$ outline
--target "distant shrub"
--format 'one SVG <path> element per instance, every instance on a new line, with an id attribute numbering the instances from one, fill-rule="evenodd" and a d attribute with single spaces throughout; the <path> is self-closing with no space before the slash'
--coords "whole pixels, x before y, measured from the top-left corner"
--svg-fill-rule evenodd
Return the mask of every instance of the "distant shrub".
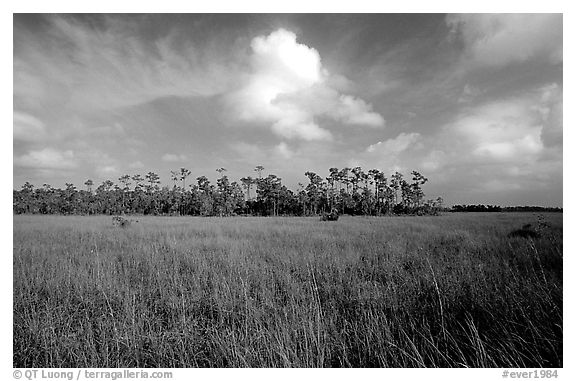
<path id="1" fill-rule="evenodd" d="M 329 213 L 323 213 L 321 217 L 321 221 L 336 221 L 339 219 L 339 215 L 337 211 L 335 210 L 333 210 Z"/>
<path id="2" fill-rule="evenodd" d="M 533 229 L 531 224 L 525 224 L 521 229 L 517 229 L 510 232 L 508 235 L 509 238 L 517 237 L 524 238 L 540 238 L 541 234 L 537 231 Z"/>
<path id="3" fill-rule="evenodd" d="M 112 218 L 114 226 L 123 227 L 123 228 L 128 227 L 133 223 L 131 222 L 139 222 L 136 220 L 129 220 L 124 218 L 120 216 L 113 216 Z"/>

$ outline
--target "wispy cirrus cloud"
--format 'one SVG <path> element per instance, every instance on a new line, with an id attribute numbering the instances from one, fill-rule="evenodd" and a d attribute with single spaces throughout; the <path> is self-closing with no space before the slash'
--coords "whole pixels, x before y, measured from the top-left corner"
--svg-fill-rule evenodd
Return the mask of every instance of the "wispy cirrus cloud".
<path id="1" fill-rule="evenodd" d="M 152 40 L 142 38 L 137 18 L 128 19 L 109 16 L 101 18 L 102 25 L 95 27 L 89 23 L 82 23 L 72 17 L 54 15 L 46 18 L 46 37 L 40 40 L 35 33 L 21 32 L 16 36 L 14 62 L 14 92 L 16 101 L 30 107 L 40 106 L 75 112 L 103 110 L 134 105 L 169 96 L 211 96 L 222 92 L 229 87 L 228 82 L 232 77 L 228 62 L 220 52 L 216 53 L 207 48 L 200 50 L 191 43 L 184 45 L 177 43 L 174 35 L 167 34 Z"/>

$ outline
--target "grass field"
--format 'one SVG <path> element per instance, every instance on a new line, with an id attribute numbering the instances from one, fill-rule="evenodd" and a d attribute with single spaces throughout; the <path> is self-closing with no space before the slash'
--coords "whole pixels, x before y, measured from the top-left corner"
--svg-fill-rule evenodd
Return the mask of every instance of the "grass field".
<path id="1" fill-rule="evenodd" d="M 210 218 L 136 217 L 140 221 L 127 228 L 114 227 L 110 217 L 14 216 L 13 293 L 14 367 L 491 367 L 562 367 L 562 214 L 544 214 L 548 226 L 538 240 L 506 235 L 526 223 L 536 224 L 538 214 L 524 213 L 478 214 L 448 214 L 437 217 L 343 217 L 335 222 L 320 222 L 318 218 Z"/>

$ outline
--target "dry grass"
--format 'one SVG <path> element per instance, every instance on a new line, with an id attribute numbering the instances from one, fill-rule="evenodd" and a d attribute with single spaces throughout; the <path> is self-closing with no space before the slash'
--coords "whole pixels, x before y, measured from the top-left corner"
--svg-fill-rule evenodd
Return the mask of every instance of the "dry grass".
<path id="1" fill-rule="evenodd" d="M 144 217 L 125 230 L 113 226 L 109 217 L 14 216 L 14 367 L 493 367 L 562 367 L 562 214 L 545 215 L 549 226 L 539 239 L 506 236 L 511 230 L 536 221 L 536 214 L 485 214 L 453 214 L 437 217 L 405 217 L 387 218 L 343 217 L 337 222 L 324 223 L 315 218 L 210 218 Z"/>

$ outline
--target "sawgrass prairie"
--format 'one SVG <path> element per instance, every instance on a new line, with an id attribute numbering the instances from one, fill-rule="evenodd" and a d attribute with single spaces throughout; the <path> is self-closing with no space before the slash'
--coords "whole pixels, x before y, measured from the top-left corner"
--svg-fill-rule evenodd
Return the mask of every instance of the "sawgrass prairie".
<path id="1" fill-rule="evenodd" d="M 563 298 L 562 213 L 454 213 L 433 217 L 342 217 L 336 222 L 322 222 L 317 218 L 277 217 L 194 218 L 190 217 L 126 217 L 137 221 L 125 227 L 114 226 L 110 217 L 14 215 L 13 220 L 13 367 L 562 367 Z M 539 216 L 545 223 L 539 238 L 507 236 L 511 231 L 527 224 L 537 225 Z"/>

